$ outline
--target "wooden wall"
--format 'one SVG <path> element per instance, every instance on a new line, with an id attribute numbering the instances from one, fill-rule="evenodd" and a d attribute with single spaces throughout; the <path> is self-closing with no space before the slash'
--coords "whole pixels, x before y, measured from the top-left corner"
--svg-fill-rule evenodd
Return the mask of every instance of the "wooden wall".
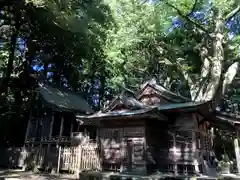
<path id="1" fill-rule="evenodd" d="M 114 170 L 124 172 L 128 172 L 144 174 L 146 172 L 145 157 L 145 130 L 143 126 L 137 127 L 130 127 L 108 128 L 104 128 L 100 129 L 99 134 L 100 139 L 102 147 L 102 153 L 104 168 L 110 170 Z"/>
<path id="2" fill-rule="evenodd" d="M 148 172 L 153 172 L 160 171 L 164 172 L 181 173 L 195 173 L 199 168 L 198 166 L 200 162 L 200 152 L 199 139 L 198 125 L 192 114 L 179 114 L 179 116 L 171 121 L 174 123 L 170 124 L 165 122 L 157 121 L 152 121 L 146 122 L 146 133 L 147 155 L 147 168 Z"/>

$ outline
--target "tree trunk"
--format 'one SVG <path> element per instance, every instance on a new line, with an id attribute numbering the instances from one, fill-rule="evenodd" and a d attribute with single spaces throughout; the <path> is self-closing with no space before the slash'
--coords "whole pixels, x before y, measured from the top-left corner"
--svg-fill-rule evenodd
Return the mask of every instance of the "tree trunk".
<path id="1" fill-rule="evenodd" d="M 223 41 L 224 37 L 223 32 L 223 26 L 222 15 L 220 11 L 219 11 L 217 15 L 216 21 L 214 34 L 213 41 L 213 54 L 211 60 L 210 58 L 211 69 L 209 79 L 208 85 L 207 85 L 204 93 L 201 93 L 198 95 L 201 97 L 197 97 L 197 100 L 200 101 L 208 101 L 213 100 L 216 96 L 217 92 L 219 89 L 219 87 L 222 75 L 222 66 L 224 59 Z M 201 79 L 204 79 L 202 76 Z M 202 85 L 206 82 L 202 83 Z M 200 91 L 201 92 L 201 88 Z"/>
<path id="2" fill-rule="evenodd" d="M 100 82 L 99 93 L 99 97 L 98 110 L 100 110 L 104 97 L 105 93 L 104 94 L 105 90 L 105 80 L 106 82 L 105 74 L 105 70 L 106 69 L 102 68 L 100 78 Z"/>
<path id="3" fill-rule="evenodd" d="M 12 34 L 10 42 L 9 55 L 7 66 L 7 67 L 4 73 L 3 78 L 0 85 L 0 94 L 4 94 L 4 96 L 6 96 L 10 80 L 11 80 L 11 75 L 13 71 L 13 64 L 15 56 L 15 52 L 16 48 L 17 40 L 19 33 L 20 26 L 21 26 L 17 19 L 16 21 L 16 25 L 13 34 Z"/>

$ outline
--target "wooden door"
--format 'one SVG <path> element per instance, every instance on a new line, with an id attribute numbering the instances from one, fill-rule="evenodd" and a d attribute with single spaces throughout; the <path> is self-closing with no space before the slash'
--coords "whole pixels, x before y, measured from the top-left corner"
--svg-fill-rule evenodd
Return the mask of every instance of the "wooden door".
<path id="1" fill-rule="evenodd" d="M 127 142 L 126 153 L 127 151 L 127 171 L 130 172 L 132 171 L 133 159 L 133 144 L 132 139 L 128 139 Z"/>

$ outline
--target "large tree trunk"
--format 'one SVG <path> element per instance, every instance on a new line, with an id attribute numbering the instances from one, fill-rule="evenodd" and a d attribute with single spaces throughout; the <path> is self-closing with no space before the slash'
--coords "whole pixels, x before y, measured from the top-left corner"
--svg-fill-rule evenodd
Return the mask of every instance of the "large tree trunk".
<path id="1" fill-rule="evenodd" d="M 218 103 L 220 99 L 224 94 L 226 90 L 230 85 L 236 75 L 239 68 L 239 64 L 240 63 L 236 62 L 229 66 L 227 72 L 223 76 L 223 64 L 225 59 L 224 54 L 223 46 L 224 40 L 224 27 L 226 22 L 240 12 L 240 5 L 236 8 L 226 16 L 223 18 L 222 10 L 219 9 L 213 17 L 217 17 L 214 21 L 215 25 L 215 28 L 213 33 L 210 32 L 202 26 L 193 20 L 187 15 L 184 15 L 179 9 L 169 2 L 165 0 L 166 5 L 174 9 L 178 14 L 180 16 L 185 19 L 189 23 L 190 23 L 200 32 L 207 37 L 207 41 L 212 40 L 212 48 L 213 52 L 212 55 L 209 55 L 208 49 L 203 47 L 200 51 L 201 51 L 201 58 L 203 64 L 199 82 L 192 80 L 188 73 L 183 69 L 181 64 L 177 64 L 178 69 L 181 71 L 184 78 L 188 83 L 190 91 L 192 101 L 208 101 L 212 100 Z M 207 42 L 202 44 L 208 44 Z"/>
<path id="2" fill-rule="evenodd" d="M 215 27 L 214 37 L 213 38 L 213 55 L 211 61 L 211 65 L 210 78 L 204 94 L 202 100 L 208 101 L 213 99 L 215 96 L 219 87 L 222 74 L 222 66 L 224 58 L 223 41 L 224 36 L 223 33 L 223 28 L 222 15 L 219 10 L 217 15 Z"/>
<path id="3" fill-rule="evenodd" d="M 232 82 L 237 72 L 238 68 L 238 63 L 234 63 L 230 66 L 225 75 L 224 77 L 223 74 L 223 64 L 225 59 L 224 54 L 223 46 L 224 34 L 223 30 L 224 24 L 222 19 L 222 15 L 219 10 L 217 15 L 214 34 L 213 39 L 213 50 L 212 59 L 206 58 L 207 56 L 203 57 L 203 65 L 201 75 L 201 86 L 199 87 L 197 96 L 192 100 L 199 101 L 208 101 L 213 100 L 214 104 L 212 105 L 216 106 L 219 101 L 224 94 L 226 90 L 226 89 Z M 208 81 L 205 80 L 208 75 Z"/>

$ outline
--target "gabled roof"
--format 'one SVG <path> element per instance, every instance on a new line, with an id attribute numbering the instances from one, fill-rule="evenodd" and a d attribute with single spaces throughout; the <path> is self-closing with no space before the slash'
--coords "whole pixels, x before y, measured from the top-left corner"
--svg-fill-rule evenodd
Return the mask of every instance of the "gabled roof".
<path id="1" fill-rule="evenodd" d="M 121 105 L 128 109 L 139 109 L 148 107 L 141 102 L 136 99 L 135 93 L 128 89 L 124 88 L 120 94 L 121 95 L 116 96 L 106 107 L 102 109 L 102 112 L 108 112 L 114 110 L 117 106 Z"/>
<path id="2" fill-rule="evenodd" d="M 142 85 L 141 89 L 138 94 L 137 97 L 138 101 L 144 94 L 143 93 L 145 89 L 149 87 L 157 91 L 159 95 L 168 100 L 168 101 L 175 102 L 179 102 L 177 103 L 183 102 L 187 102 L 191 101 L 190 99 L 177 94 L 172 92 L 168 90 L 162 86 L 158 84 L 157 84 L 155 79 L 152 79 L 146 82 Z"/>
<path id="3" fill-rule="evenodd" d="M 123 89 L 121 93 L 112 100 L 106 107 L 102 109 L 102 112 L 108 112 L 114 110 L 116 107 L 121 105 L 128 109 L 138 109 L 150 107 L 147 105 L 140 101 L 141 97 L 145 95 L 143 93 L 145 89 L 149 87 L 153 89 L 157 92 L 157 94 L 170 102 L 177 103 L 187 102 L 191 101 L 191 100 L 187 98 L 180 95 L 178 95 L 168 90 L 162 86 L 157 84 L 155 79 L 151 79 L 143 84 L 141 87 L 140 91 L 138 93 L 134 93 L 134 92 L 126 88 Z"/>
<path id="4" fill-rule="evenodd" d="M 53 107 L 51 108 L 56 108 L 65 111 L 74 111 L 88 114 L 93 113 L 93 111 L 91 107 L 87 102 L 87 101 L 82 98 L 79 94 L 75 93 L 72 92 L 64 88 L 55 86 L 47 83 L 39 83 L 39 87 L 36 89 L 39 91 L 40 95 L 40 97 L 44 100 L 47 105 Z"/>

